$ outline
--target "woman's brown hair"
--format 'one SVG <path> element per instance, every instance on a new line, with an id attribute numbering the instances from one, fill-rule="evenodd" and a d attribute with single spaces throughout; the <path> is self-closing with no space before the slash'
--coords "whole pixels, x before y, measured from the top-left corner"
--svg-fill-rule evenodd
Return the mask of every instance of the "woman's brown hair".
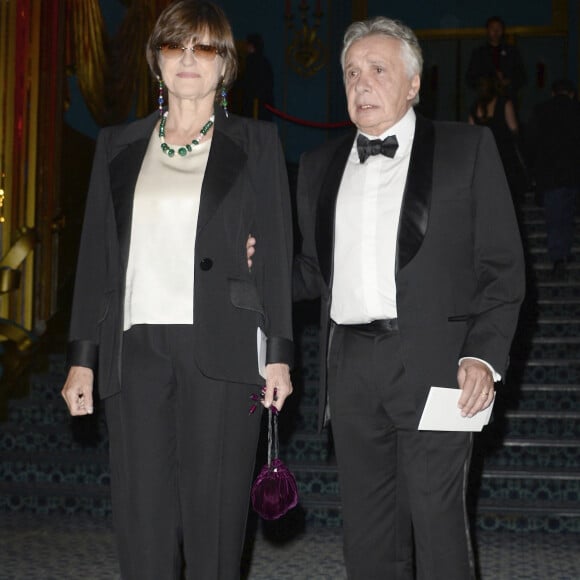
<path id="1" fill-rule="evenodd" d="M 161 76 L 158 61 L 158 47 L 163 44 L 183 44 L 193 39 L 194 44 L 201 41 L 207 32 L 209 43 L 215 46 L 226 63 L 223 82 L 226 88 L 230 87 L 236 77 L 238 66 L 237 55 L 233 36 L 230 24 L 223 10 L 211 2 L 195 0 L 177 0 L 164 9 L 160 15 L 147 42 L 146 53 L 147 61 L 152 72 L 157 77 Z"/>

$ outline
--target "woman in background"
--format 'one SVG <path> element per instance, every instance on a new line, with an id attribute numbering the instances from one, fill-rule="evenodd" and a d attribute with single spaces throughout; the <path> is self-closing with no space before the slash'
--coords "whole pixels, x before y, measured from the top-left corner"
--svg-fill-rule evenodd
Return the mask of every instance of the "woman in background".
<path id="1" fill-rule="evenodd" d="M 480 79 L 478 86 L 477 99 L 471 108 L 468 120 L 470 124 L 482 125 L 489 127 L 493 134 L 497 145 L 512 195 L 517 198 L 527 192 L 529 182 L 523 159 L 518 147 L 519 127 L 513 102 L 508 97 L 500 95 L 497 78 L 492 77 L 485 77 Z"/>
<path id="2" fill-rule="evenodd" d="M 98 139 L 83 228 L 71 320 L 68 376 L 62 392 L 72 415 L 92 414 L 95 377 L 99 396 L 103 400 L 109 433 L 113 511 L 122 576 L 126 580 L 168 580 L 184 576 L 206 580 L 238 578 L 260 422 L 259 413 L 249 414 L 251 396 L 262 388 L 255 343 L 259 327 L 268 335 L 263 405 L 281 407 L 292 390 L 289 375 L 293 352 L 291 321 L 291 216 L 285 164 L 275 126 L 227 114 L 226 90 L 235 78 L 237 63 L 232 30 L 223 12 L 209 1 L 177 0 L 162 11 L 147 44 L 147 60 L 168 103 L 160 112 L 128 125 L 104 129 Z M 249 233 L 259 236 L 262 249 L 249 270 L 244 249 Z"/>

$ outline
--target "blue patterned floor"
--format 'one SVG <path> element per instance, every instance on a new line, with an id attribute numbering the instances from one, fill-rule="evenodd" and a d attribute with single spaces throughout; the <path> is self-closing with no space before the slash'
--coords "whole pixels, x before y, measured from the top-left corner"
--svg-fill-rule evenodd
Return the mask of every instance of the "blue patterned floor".
<path id="1" fill-rule="evenodd" d="M 0 580 L 117 580 L 119 576 L 109 520 L 92 520 L 82 516 L 41 517 L 28 514 L 2 514 L 0 524 Z M 482 580 L 578 580 L 580 576 L 580 534 L 547 534 L 495 532 L 479 532 L 477 540 Z M 253 545 L 247 580 L 340 580 L 346 578 L 342 559 L 340 530 L 331 528 L 322 529 L 313 528 L 292 540 L 271 542 L 258 530 Z"/>

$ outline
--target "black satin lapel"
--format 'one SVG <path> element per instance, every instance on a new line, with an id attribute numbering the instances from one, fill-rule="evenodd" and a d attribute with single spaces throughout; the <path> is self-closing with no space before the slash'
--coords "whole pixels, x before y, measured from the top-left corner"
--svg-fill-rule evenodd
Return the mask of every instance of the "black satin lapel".
<path id="1" fill-rule="evenodd" d="M 435 138 L 434 126 L 432 122 L 417 115 L 415 132 L 407 180 L 404 193 L 399 223 L 395 272 L 405 267 L 417 253 L 423 241 L 427 230 L 432 189 L 433 165 Z"/>
<path id="2" fill-rule="evenodd" d="M 134 195 L 137 180 L 148 145 L 149 137 L 134 142 L 130 144 L 114 158 L 110 165 L 111 190 L 114 208 L 120 251 L 121 264 L 126 265 L 128 260 Z"/>
<path id="3" fill-rule="evenodd" d="M 338 147 L 332 159 L 323 182 L 322 189 L 318 200 L 316 220 L 316 241 L 319 265 L 322 274 L 327 284 L 331 283 L 334 242 L 335 212 L 337 196 L 347 160 L 352 148 L 354 136 L 350 134 Z"/>
<path id="4" fill-rule="evenodd" d="M 236 181 L 247 160 L 247 155 L 239 146 L 226 135 L 219 131 L 215 131 L 213 137 L 205 174 L 203 180 L 200 203 L 197 228 L 198 233 L 211 218 L 223 199 L 228 193 Z"/>

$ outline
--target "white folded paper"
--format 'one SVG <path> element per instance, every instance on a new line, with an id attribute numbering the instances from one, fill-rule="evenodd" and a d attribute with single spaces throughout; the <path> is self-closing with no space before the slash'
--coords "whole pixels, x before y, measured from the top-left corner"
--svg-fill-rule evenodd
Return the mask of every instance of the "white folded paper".
<path id="1" fill-rule="evenodd" d="M 266 364 L 267 342 L 267 337 L 259 326 L 257 329 L 257 351 L 258 371 L 261 377 L 266 379 Z"/>
<path id="2" fill-rule="evenodd" d="M 462 391 L 456 388 L 446 388 L 431 386 L 429 394 L 419 423 L 418 430 L 444 431 L 481 431 L 484 426 L 488 424 L 490 419 L 494 401 L 490 406 L 472 417 L 463 417 L 460 410 L 457 405 Z"/>

